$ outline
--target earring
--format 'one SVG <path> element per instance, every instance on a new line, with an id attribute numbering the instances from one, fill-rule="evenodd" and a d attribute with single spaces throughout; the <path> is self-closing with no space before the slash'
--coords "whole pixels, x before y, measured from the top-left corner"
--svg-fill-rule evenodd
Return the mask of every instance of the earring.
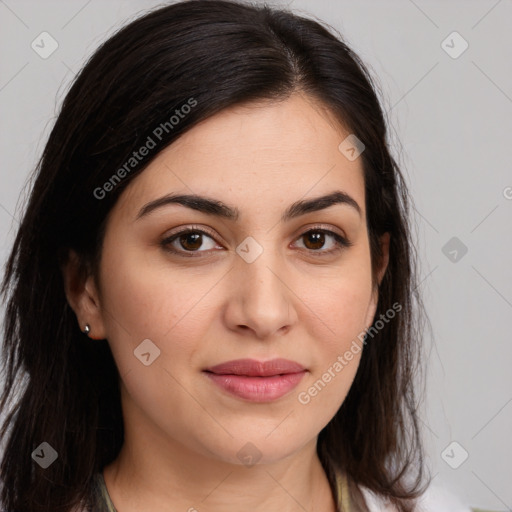
<path id="1" fill-rule="evenodd" d="M 87 335 L 89 335 L 91 329 L 90 328 L 89 324 L 86 324 L 83 332 Z"/>

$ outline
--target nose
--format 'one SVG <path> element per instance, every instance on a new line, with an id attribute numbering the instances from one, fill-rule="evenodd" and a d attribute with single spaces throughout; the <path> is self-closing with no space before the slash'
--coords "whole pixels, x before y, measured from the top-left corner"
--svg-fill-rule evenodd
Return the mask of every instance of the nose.
<path id="1" fill-rule="evenodd" d="M 298 299 L 293 290 L 293 283 L 289 282 L 291 278 L 278 263 L 276 259 L 264 252 L 260 257 L 251 263 L 238 260 L 236 269 L 230 273 L 233 281 L 232 293 L 225 311 L 225 320 L 231 330 L 235 330 L 245 336 L 251 335 L 261 340 L 285 334 L 296 323 L 298 318 L 294 301 Z"/>

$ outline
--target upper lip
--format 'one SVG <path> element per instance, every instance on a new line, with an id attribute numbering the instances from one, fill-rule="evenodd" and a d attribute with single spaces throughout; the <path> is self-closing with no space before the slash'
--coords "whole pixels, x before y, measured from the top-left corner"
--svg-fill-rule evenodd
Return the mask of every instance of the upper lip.
<path id="1" fill-rule="evenodd" d="M 205 371 L 217 374 L 227 374 L 249 376 L 259 376 L 263 377 L 302 372 L 306 369 L 297 362 L 281 358 L 278 358 L 262 362 L 252 359 L 239 359 L 226 362 L 207 368 Z"/>

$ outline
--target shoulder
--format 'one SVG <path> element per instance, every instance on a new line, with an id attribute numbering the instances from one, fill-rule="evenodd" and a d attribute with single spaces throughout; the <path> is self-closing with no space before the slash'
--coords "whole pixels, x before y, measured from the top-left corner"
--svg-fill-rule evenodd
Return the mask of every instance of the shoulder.
<path id="1" fill-rule="evenodd" d="M 71 511 L 72 512 L 116 512 L 108 494 L 104 481 L 103 476 L 101 472 L 97 472 L 93 476 L 90 483 L 88 499 L 90 500 L 90 504 L 82 504 Z"/>
<path id="2" fill-rule="evenodd" d="M 416 512 L 473 512 L 472 508 L 462 502 L 462 500 L 444 486 L 431 484 L 424 493 L 417 501 L 414 510 Z M 365 487 L 360 487 L 366 501 L 370 512 L 398 512 L 397 509 L 388 503 L 382 498 Z"/>
<path id="3" fill-rule="evenodd" d="M 368 507 L 368 512 L 398 512 L 396 508 L 390 504 L 386 502 L 384 498 L 374 493 L 367 488 L 363 486 L 358 486 L 361 491 Z"/>

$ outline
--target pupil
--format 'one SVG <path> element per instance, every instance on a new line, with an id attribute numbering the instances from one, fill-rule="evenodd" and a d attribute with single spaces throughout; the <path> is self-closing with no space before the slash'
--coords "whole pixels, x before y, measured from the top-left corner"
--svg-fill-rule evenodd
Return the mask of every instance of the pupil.
<path id="1" fill-rule="evenodd" d="M 313 241 L 314 248 L 321 248 L 323 245 L 324 241 L 323 239 L 325 235 L 322 233 L 317 233 L 311 233 L 308 235 L 308 239 L 312 239 Z"/>
<path id="2" fill-rule="evenodd" d="M 181 236 L 180 239 L 181 243 L 184 248 L 187 248 L 192 250 L 197 249 L 201 246 L 201 241 L 202 235 L 199 233 L 189 233 Z M 324 234 L 317 232 L 315 233 L 310 233 L 307 235 L 308 243 L 312 243 L 313 247 L 317 249 L 322 247 L 324 243 Z"/>
<path id="3" fill-rule="evenodd" d="M 202 235 L 198 233 L 190 233 L 183 235 L 181 238 L 182 246 L 185 248 L 194 249 L 198 249 L 201 245 L 201 237 Z M 192 240 L 192 244 L 191 242 L 192 247 L 187 247 L 188 243 L 191 239 Z M 185 243 L 183 243 L 183 240 L 185 240 Z"/>

